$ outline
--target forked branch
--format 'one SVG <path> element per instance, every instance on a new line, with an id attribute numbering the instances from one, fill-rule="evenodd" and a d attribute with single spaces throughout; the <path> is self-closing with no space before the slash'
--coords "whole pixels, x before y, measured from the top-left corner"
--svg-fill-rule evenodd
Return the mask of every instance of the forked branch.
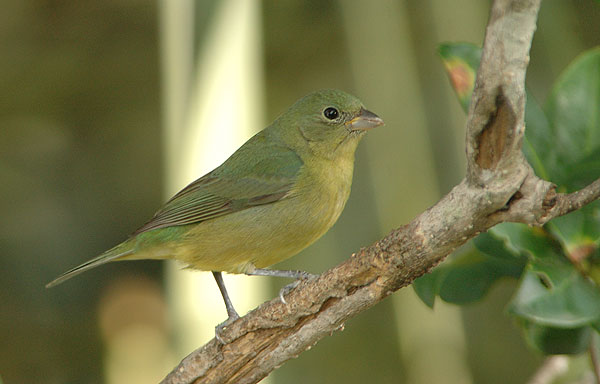
<path id="1" fill-rule="evenodd" d="M 295 357 L 342 326 L 346 320 L 374 305 L 400 288 L 408 285 L 439 263 L 455 249 L 481 232 L 502 221 L 517 221 L 539 226 L 552 218 L 572 211 L 598 198 L 600 194 L 600 180 L 571 195 L 559 195 L 552 184 L 537 177 L 522 155 L 521 146 L 524 130 L 525 90 L 524 83 L 530 48 L 541 0 L 495 0 L 486 32 L 481 65 L 478 73 L 467 124 L 467 177 L 436 204 L 409 223 L 395 230 L 369 247 L 361 249 L 344 262 L 314 279 L 301 282 L 286 298 L 287 305 L 275 299 L 265 303 L 233 323 L 221 334 L 227 344 L 221 344 L 214 339 L 188 356 L 162 381 L 166 384 L 197 383 L 256 383 L 289 359 Z"/>

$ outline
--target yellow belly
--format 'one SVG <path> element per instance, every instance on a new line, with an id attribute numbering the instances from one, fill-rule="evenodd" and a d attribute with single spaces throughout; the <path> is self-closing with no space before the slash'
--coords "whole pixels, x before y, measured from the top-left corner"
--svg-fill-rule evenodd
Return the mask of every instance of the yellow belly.
<path id="1" fill-rule="evenodd" d="M 197 224 L 191 224 L 181 228 L 176 240 L 163 242 L 159 245 L 146 248 L 140 252 L 126 258 L 170 258 L 179 260 L 191 268 L 208 271 L 222 271 L 232 273 L 243 273 L 250 272 L 255 268 L 264 268 L 293 256 L 322 236 L 335 222 L 341 213 L 349 195 L 353 168 L 341 170 L 330 167 L 316 175 L 301 174 L 290 195 L 277 202 L 249 208 Z"/>
<path id="2" fill-rule="evenodd" d="M 233 273 L 251 272 L 255 268 L 264 268 L 286 259 L 296 254 L 319 238 L 334 224 L 342 210 L 346 200 L 345 196 L 328 196 L 315 199 L 315 196 L 296 196 L 271 204 L 251 208 L 193 226 L 173 253 L 173 257 L 196 269 L 222 271 Z"/>

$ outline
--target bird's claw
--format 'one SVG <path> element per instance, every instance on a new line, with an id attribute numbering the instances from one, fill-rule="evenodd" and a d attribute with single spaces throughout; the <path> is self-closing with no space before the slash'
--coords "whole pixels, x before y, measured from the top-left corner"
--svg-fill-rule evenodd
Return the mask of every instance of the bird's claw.
<path id="1" fill-rule="evenodd" d="M 301 281 L 301 280 L 305 280 L 317 278 L 319 276 L 306 272 L 302 272 L 302 275 L 296 280 L 291 283 L 286 285 L 280 289 L 279 294 L 279 298 L 281 302 L 285 305 L 287 305 L 287 303 L 284 296 L 291 292 L 292 290 L 298 286 Z"/>
<path id="2" fill-rule="evenodd" d="M 215 337 L 220 343 L 224 345 L 227 344 L 221 335 L 224 330 L 230 325 L 238 319 L 241 317 L 235 313 L 235 315 L 227 317 L 229 318 L 215 327 Z"/>
<path id="3" fill-rule="evenodd" d="M 298 279 L 289 284 L 286 285 L 280 289 L 279 294 L 279 298 L 281 302 L 285 305 L 287 305 L 287 303 L 284 296 L 288 294 L 290 292 L 296 287 L 297 287 L 300 281 L 300 279 Z"/>

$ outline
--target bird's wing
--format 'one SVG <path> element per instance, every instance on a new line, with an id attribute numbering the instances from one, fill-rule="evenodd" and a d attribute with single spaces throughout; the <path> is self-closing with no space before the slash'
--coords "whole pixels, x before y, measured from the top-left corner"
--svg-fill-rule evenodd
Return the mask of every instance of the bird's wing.
<path id="1" fill-rule="evenodd" d="M 265 149 L 263 143 L 263 149 L 257 152 L 251 147 L 242 147 L 220 167 L 190 184 L 178 193 L 159 210 L 150 221 L 134 232 L 132 236 L 155 229 L 197 223 L 255 206 L 273 203 L 289 195 L 294 185 L 303 162 L 297 154 L 288 148 L 280 146 L 269 146 Z"/>

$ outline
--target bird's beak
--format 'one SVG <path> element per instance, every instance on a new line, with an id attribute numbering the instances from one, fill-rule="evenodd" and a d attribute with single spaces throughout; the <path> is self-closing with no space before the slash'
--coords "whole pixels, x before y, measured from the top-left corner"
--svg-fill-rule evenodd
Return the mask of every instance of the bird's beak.
<path id="1" fill-rule="evenodd" d="M 352 131 L 366 131 L 376 127 L 384 124 L 384 121 L 378 116 L 372 112 L 363 108 L 361 108 L 359 115 L 344 124 Z"/>

